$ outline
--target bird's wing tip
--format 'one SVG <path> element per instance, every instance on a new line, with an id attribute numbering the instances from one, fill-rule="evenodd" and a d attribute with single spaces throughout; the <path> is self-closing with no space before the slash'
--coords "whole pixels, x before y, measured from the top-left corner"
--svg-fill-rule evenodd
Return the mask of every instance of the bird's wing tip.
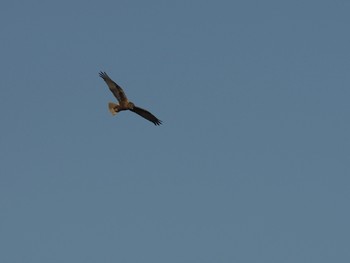
<path id="1" fill-rule="evenodd" d="M 100 70 L 99 75 L 101 78 L 104 78 L 108 76 L 106 73 L 107 72 L 101 71 Z"/>

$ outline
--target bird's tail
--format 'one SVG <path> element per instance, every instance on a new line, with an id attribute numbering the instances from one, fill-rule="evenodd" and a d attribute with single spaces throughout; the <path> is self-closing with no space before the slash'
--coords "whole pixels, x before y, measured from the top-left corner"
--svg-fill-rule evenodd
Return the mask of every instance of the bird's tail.
<path id="1" fill-rule="evenodd" d="M 110 111 L 112 115 L 116 115 L 118 111 L 117 108 L 118 105 L 114 103 L 110 102 L 109 102 L 108 106 L 109 110 Z"/>

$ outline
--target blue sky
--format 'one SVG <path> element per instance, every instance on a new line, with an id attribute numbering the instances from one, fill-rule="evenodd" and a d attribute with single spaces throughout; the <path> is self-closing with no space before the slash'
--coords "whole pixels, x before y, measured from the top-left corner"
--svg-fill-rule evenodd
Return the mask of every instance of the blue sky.
<path id="1" fill-rule="evenodd" d="M 1 49 L 0 108 L 1 125 L 0 140 L 0 262 L 85 262 L 202 262 L 349 262 L 350 208 L 350 126 L 349 121 L 350 71 L 349 1 L 155 1 L 63 1 L 4 1 L 0 9 Z M 99 70 L 106 71 L 126 92 L 130 100 L 154 113 L 164 124 L 158 127 L 130 112 L 124 112 L 112 117 L 106 105 L 115 99 L 98 75 Z"/>

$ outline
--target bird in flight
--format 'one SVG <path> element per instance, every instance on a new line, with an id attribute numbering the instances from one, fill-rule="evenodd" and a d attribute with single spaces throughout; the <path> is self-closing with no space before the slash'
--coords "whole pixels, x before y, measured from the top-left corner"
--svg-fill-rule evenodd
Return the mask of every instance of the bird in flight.
<path id="1" fill-rule="evenodd" d="M 130 102 L 126 96 L 122 88 L 109 77 L 106 73 L 101 71 L 99 75 L 106 83 L 110 90 L 117 99 L 119 103 L 120 104 L 114 104 L 116 103 L 109 102 L 108 107 L 109 105 L 109 111 L 114 115 L 121 111 L 129 110 L 137 114 L 153 123 L 153 124 L 158 125 L 162 124 L 162 121 L 160 120 L 151 113 L 148 111 L 139 107 L 135 106 L 134 103 Z"/>

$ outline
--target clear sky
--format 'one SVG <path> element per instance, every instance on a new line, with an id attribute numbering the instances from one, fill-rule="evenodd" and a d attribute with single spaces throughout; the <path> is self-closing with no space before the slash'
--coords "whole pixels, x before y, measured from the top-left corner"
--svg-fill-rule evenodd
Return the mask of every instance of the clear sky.
<path id="1" fill-rule="evenodd" d="M 25 1 L 7 0 L 0 4 L 0 73 L 0 262 L 9 263 L 71 263 L 117 262 L 184 263 L 281 262 L 299 263 L 350 262 L 350 123 L 350 33 L 350 1 L 333 0 L 295 1 L 268 0 L 208 1 L 197 0 L 101 1 Z M 123 112 L 114 117 L 109 113 L 107 103 L 115 99 L 97 72 L 106 71 L 126 92 L 130 100 L 152 112 L 164 122 L 158 127 L 130 112 Z"/>

